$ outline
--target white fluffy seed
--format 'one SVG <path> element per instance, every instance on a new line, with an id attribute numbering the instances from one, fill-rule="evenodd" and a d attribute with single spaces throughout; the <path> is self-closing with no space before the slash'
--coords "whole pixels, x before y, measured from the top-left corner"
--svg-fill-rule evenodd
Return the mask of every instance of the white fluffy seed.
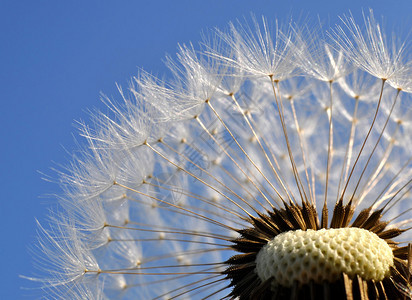
<path id="1" fill-rule="evenodd" d="M 367 230 L 358 228 L 340 228 L 333 229 L 309 230 L 305 231 L 299 230 L 286 232 L 278 235 L 262 248 L 259 252 L 256 259 L 256 273 L 263 282 L 272 277 L 272 286 L 279 286 L 292 287 L 294 280 L 301 284 L 305 284 L 313 280 L 316 284 L 325 281 L 332 282 L 337 280 L 343 271 L 351 277 L 358 275 L 365 280 L 381 281 L 390 274 L 390 267 L 394 265 L 393 258 L 393 252 L 387 243 L 375 234 Z"/>

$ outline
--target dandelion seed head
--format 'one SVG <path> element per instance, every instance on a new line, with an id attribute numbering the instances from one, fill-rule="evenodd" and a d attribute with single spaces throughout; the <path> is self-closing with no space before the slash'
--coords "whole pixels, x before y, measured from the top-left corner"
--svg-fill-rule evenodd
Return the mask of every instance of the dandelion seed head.
<path id="1" fill-rule="evenodd" d="M 386 34 L 371 12 L 364 20 L 364 28 L 356 23 L 351 15 L 327 35 L 322 27 L 315 31 L 292 23 L 270 22 L 266 18 L 230 23 L 227 30 L 216 30 L 204 36 L 200 47 L 193 44 L 179 45 L 175 56 L 167 56 L 166 62 L 170 74 L 162 79 L 141 70 L 125 90 L 119 86 L 120 102 L 101 96 L 108 108 L 106 113 L 93 112 L 91 124 L 79 123 L 80 133 L 85 142 L 70 164 L 57 173 L 63 192 L 60 201 L 61 212 L 52 214 L 49 227 L 39 239 L 40 261 L 51 260 L 52 267 L 43 263 L 44 278 L 31 278 L 42 283 L 42 288 L 58 295 L 68 295 L 72 298 L 120 299 L 288 299 L 292 298 L 319 299 L 349 299 L 367 295 L 371 299 L 383 297 L 397 299 L 411 292 L 412 232 L 412 210 L 410 206 L 412 183 L 412 141 L 409 46 Z"/>

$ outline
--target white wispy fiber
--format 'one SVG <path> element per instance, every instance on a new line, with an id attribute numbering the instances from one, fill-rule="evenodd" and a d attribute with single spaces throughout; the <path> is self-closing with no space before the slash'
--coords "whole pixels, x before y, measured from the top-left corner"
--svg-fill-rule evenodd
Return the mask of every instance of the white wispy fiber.
<path id="1" fill-rule="evenodd" d="M 411 50 L 407 41 L 398 42 L 398 37 L 388 37 L 371 12 L 364 19 L 364 29 L 351 16 L 343 17 L 341 24 L 325 32 L 313 33 L 292 23 L 283 25 L 253 18 L 251 23 L 230 23 L 228 31 L 217 30 L 205 37 L 198 50 L 192 45 L 179 45 L 176 59 L 167 56 L 166 63 L 170 70 L 170 79 L 159 79 L 143 71 L 131 81 L 128 91 L 119 87 L 121 98 L 119 104 L 103 95 L 109 113 L 94 113 L 91 125 L 80 123 L 80 133 L 85 139 L 85 145 L 69 166 L 58 174 L 63 192 L 60 211 L 52 215 L 49 229 L 41 228 L 38 253 L 44 275 L 31 279 L 41 282 L 44 290 L 52 297 L 74 299 L 209 299 L 245 297 L 248 289 L 227 276 L 229 258 L 237 254 L 235 239 L 258 218 L 270 211 L 283 208 L 286 203 L 300 206 L 307 202 L 315 208 L 319 216 L 327 209 L 331 212 L 339 201 L 352 205 L 355 217 L 365 208 L 372 207 L 370 213 L 381 213 L 388 226 L 406 231 L 394 239 L 402 247 L 411 243 L 412 201 L 410 190 L 412 186 L 412 73 Z M 408 287 L 398 284 L 403 293 L 407 293 Z"/>

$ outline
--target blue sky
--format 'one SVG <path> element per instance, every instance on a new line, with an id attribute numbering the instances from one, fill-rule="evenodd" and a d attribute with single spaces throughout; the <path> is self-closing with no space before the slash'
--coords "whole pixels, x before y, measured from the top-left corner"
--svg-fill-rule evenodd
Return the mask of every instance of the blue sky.
<path id="1" fill-rule="evenodd" d="M 0 227 L 1 299 L 36 299 L 40 294 L 30 290 L 22 290 L 21 286 L 29 286 L 26 280 L 19 278 L 18 274 L 29 275 L 35 272 L 28 249 L 35 241 L 36 231 L 35 218 L 44 221 L 47 215 L 47 210 L 54 205 L 55 199 L 46 195 L 59 193 L 57 185 L 43 180 L 40 172 L 53 175 L 52 166 L 67 163 L 68 155 L 76 146 L 72 137 L 76 135 L 75 120 L 88 120 L 87 109 L 104 108 L 99 99 L 100 91 L 118 100 L 115 83 L 126 86 L 129 78 L 138 72 L 139 67 L 156 74 L 162 74 L 164 70 L 162 59 L 166 53 L 175 53 L 177 43 L 198 42 L 202 30 L 215 27 L 224 28 L 229 21 L 254 13 L 258 16 L 263 14 L 269 18 L 291 15 L 319 16 L 333 24 L 338 20 L 337 16 L 350 11 L 360 20 L 362 8 L 373 8 L 376 16 L 385 16 L 388 26 L 411 24 L 412 0 L 383 1 L 379 0 L 317 1 L 296 1 L 259 0 L 249 1 L 229 0 L 187 1 L 141 1 L 137 0 L 107 1 L 26 1 L 1 1 L 0 3 L 0 122 L 1 160 L 0 185 L 3 192 L 0 202 Z"/>

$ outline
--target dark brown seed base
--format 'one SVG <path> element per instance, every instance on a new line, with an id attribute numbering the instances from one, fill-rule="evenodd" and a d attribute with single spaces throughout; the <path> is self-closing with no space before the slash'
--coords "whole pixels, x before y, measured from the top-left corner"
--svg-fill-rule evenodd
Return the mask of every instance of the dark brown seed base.
<path id="1" fill-rule="evenodd" d="M 381 221 L 382 209 L 371 213 L 371 207 L 361 211 L 351 225 L 350 222 L 354 214 L 354 209 L 351 203 L 344 205 L 341 200 L 335 206 L 330 224 L 328 227 L 328 210 L 324 206 L 320 222 L 315 206 L 305 202 L 302 206 L 290 203 L 284 203 L 284 208 L 279 209 L 275 208 L 249 220 L 251 227 L 238 230 L 240 238 L 233 240 L 232 248 L 239 253 L 225 262 L 228 266 L 223 273 L 230 280 L 232 291 L 226 298 L 233 299 L 237 297 L 242 300 L 247 299 L 306 299 L 310 300 L 329 299 L 333 300 L 344 299 L 411 299 L 412 291 L 412 246 L 399 247 L 392 239 L 402 234 L 405 231 L 396 228 L 386 229 L 388 222 Z M 313 283 L 302 285 L 297 282 L 292 288 L 277 286 L 274 290 L 270 279 L 265 282 L 261 281 L 255 271 L 256 266 L 255 261 L 257 254 L 264 245 L 280 233 L 292 230 L 305 230 L 310 229 L 317 230 L 323 228 L 341 228 L 344 227 L 356 227 L 368 230 L 378 235 L 381 239 L 385 240 L 392 249 L 394 256 L 394 266 L 391 270 L 391 276 L 379 282 L 371 281 L 366 281 L 359 277 L 351 278 L 343 273 L 340 280 L 333 282 Z"/>

